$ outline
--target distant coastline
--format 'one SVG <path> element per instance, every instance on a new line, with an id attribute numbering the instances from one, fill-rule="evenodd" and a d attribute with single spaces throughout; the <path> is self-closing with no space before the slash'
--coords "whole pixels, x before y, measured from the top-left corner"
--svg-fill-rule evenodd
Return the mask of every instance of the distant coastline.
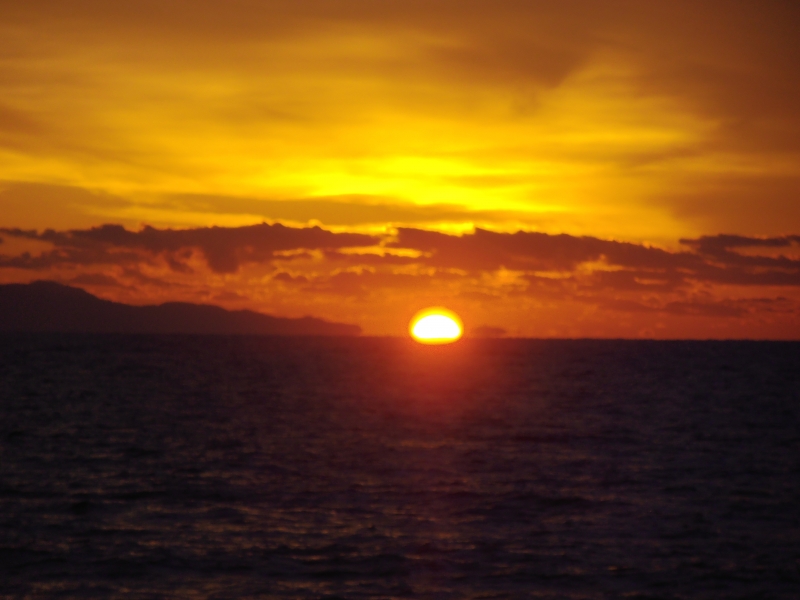
<path id="1" fill-rule="evenodd" d="M 283 318 L 247 310 L 230 311 L 214 305 L 173 302 L 157 305 L 135 306 L 101 299 L 81 289 L 49 281 L 37 281 L 27 284 L 0 284 L 0 332 L 56 332 L 164 334 L 169 333 L 202 334 L 243 334 L 297 336 L 358 336 L 362 329 L 357 325 L 329 322 L 315 317 Z"/>

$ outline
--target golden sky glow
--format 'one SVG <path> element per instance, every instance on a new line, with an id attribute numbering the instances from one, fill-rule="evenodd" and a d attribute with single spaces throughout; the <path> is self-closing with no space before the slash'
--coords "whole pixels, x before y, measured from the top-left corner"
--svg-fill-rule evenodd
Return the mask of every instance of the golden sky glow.
<path id="1" fill-rule="evenodd" d="M 0 2 L 0 228 L 37 232 L 36 236 L 0 232 L 0 281 L 58 279 L 110 298 L 139 303 L 177 299 L 244 307 L 293 316 L 307 313 L 360 323 L 368 333 L 402 333 L 414 300 L 451 305 L 477 324 L 513 335 L 708 337 L 796 336 L 800 214 L 800 75 L 799 8 L 792 2 L 580 0 L 542 1 L 396 0 L 179 2 L 174 0 L 108 3 L 93 0 Z M 333 236 L 313 246 L 300 233 L 296 244 L 259 253 L 248 232 L 277 236 L 274 229 L 247 229 L 265 222 L 304 230 L 317 225 Z M 555 264 L 549 254 L 563 251 L 560 237 L 627 244 L 652 260 L 637 262 L 587 248 Z M 128 233 L 104 238 L 101 253 L 97 234 L 68 234 L 111 224 L 123 225 Z M 724 234 L 756 241 L 704 243 L 696 241 Z M 353 245 L 330 241 L 354 233 L 373 236 Z M 458 244 L 463 260 L 442 260 Z M 433 242 L 421 235 L 426 231 L 449 234 Z M 549 238 L 517 237 L 516 232 L 550 234 Z M 160 233 L 136 238 L 144 225 Z M 222 263 L 211 247 L 230 252 Z"/>

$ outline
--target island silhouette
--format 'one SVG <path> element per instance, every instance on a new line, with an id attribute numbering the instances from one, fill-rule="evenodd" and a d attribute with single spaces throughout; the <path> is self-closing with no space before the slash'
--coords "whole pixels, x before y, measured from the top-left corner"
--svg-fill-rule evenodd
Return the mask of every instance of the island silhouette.
<path id="1" fill-rule="evenodd" d="M 249 310 L 228 310 L 215 305 L 172 302 L 156 305 L 134 306 L 98 298 L 82 289 L 50 281 L 37 281 L 27 284 L 0 284 L 0 332 L 68 332 L 101 333 L 176 334 L 242 334 L 296 336 L 354 336 L 360 334 L 361 328 L 356 325 L 331 322 L 308 316 L 300 318 L 281 318 Z"/>

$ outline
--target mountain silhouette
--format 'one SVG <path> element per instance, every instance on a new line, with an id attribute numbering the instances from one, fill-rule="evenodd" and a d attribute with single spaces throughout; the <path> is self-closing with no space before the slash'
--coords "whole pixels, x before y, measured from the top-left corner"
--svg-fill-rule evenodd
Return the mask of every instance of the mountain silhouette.
<path id="1" fill-rule="evenodd" d="M 311 317 L 293 319 L 276 317 L 248 310 L 229 311 L 218 306 L 177 302 L 143 306 L 134 306 L 101 299 L 81 289 L 49 281 L 38 281 L 28 284 L 0 284 L 0 331 L 33 332 L 137 333 L 158 334 L 176 333 L 199 334 L 313 335 L 318 336 L 351 336 L 360 334 L 360 326 L 334 323 Z"/>

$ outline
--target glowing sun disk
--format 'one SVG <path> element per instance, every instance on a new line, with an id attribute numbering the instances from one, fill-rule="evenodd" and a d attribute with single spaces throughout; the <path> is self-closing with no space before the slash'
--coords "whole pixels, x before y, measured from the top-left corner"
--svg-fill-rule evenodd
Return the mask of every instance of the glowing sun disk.
<path id="1" fill-rule="evenodd" d="M 409 328 L 412 336 L 417 342 L 428 344 L 444 344 L 454 342 L 462 336 L 462 326 L 457 315 L 445 309 L 427 309 L 417 314 L 412 320 Z"/>

